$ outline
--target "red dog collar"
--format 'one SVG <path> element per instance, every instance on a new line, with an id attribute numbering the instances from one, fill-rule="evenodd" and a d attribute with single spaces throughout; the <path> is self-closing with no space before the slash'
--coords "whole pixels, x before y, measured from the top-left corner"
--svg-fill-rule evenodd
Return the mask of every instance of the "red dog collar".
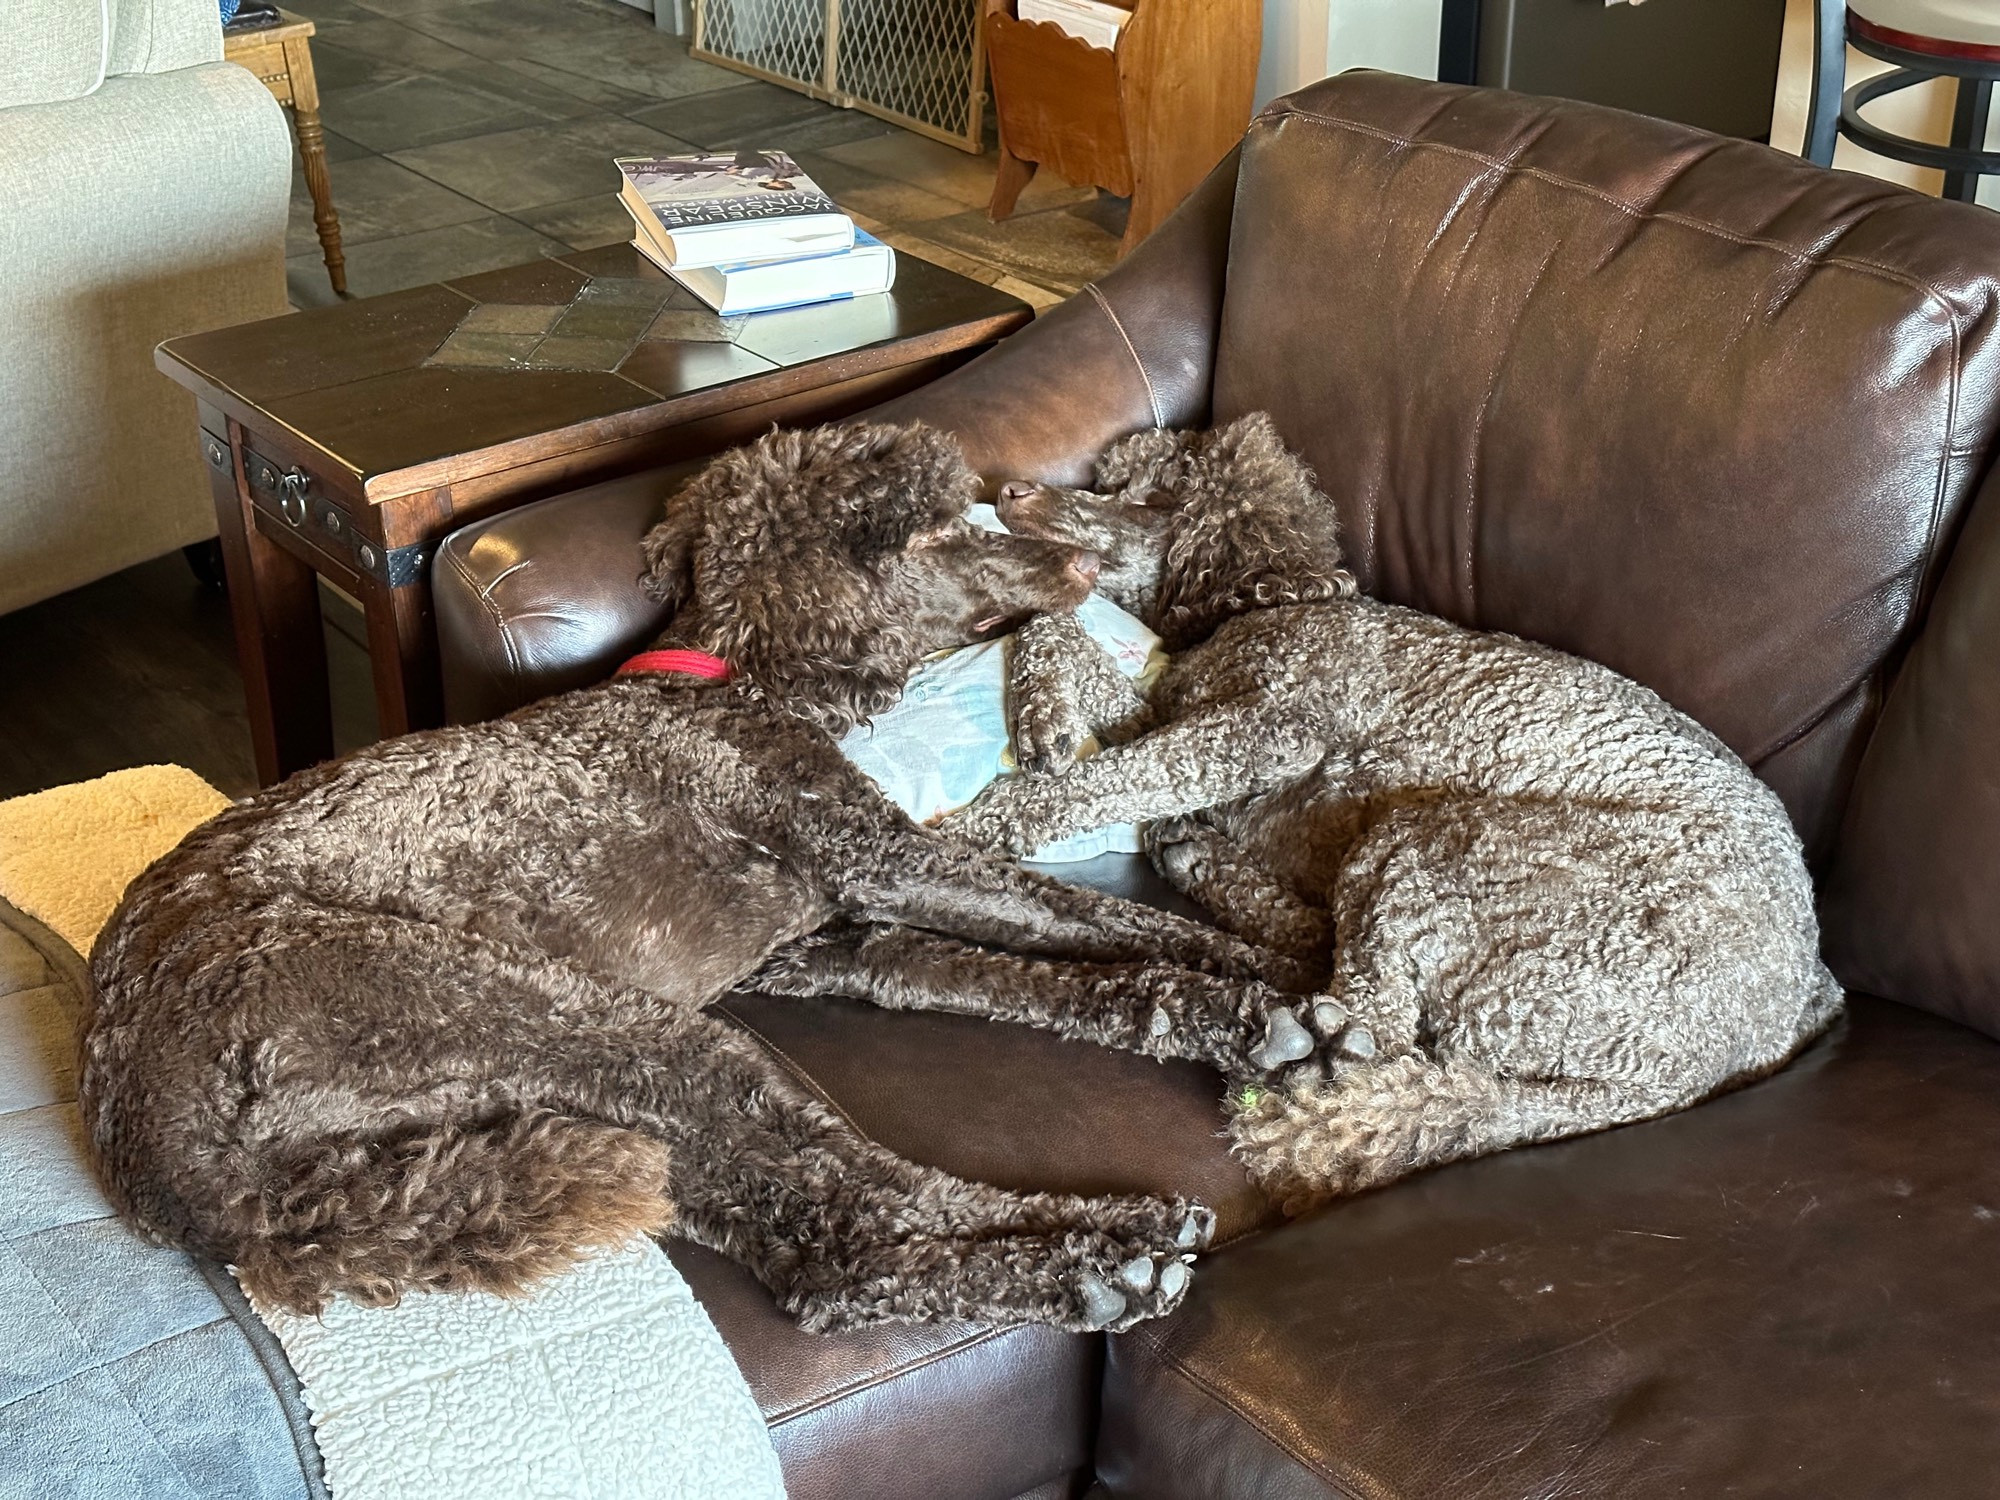
<path id="1" fill-rule="evenodd" d="M 708 680 L 724 680 L 730 676 L 730 666 L 723 659 L 705 652 L 682 649 L 668 649 L 644 652 L 627 660 L 616 669 L 615 676 L 645 673 L 686 675 Z"/>

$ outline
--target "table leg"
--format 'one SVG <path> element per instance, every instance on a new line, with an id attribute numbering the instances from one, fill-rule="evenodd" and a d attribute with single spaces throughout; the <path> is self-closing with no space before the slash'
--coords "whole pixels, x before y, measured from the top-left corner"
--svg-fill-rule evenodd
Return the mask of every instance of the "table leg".
<path id="1" fill-rule="evenodd" d="M 314 204 L 314 219 L 332 289 L 342 297 L 348 292 L 338 216 L 332 199 L 316 83 L 308 41 L 301 38 L 285 42 L 285 51 L 292 87 L 295 125 L 305 179 Z"/>
<path id="2" fill-rule="evenodd" d="M 395 588 L 371 578 L 363 597 L 376 702 L 379 735 L 386 738 L 441 725 L 444 721 L 440 666 L 428 578 Z"/>
<path id="3" fill-rule="evenodd" d="M 333 755 L 333 735 L 324 646 L 315 572 L 257 531 L 241 466 L 241 433 L 233 430 L 226 445 L 206 431 L 202 435 L 210 477 L 259 784 L 268 785 Z"/>

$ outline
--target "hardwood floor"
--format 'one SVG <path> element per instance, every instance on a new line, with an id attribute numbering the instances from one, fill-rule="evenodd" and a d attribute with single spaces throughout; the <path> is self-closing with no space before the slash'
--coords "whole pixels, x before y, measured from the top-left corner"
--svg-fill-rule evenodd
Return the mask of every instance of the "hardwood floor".
<path id="1" fill-rule="evenodd" d="M 254 768 L 226 596 L 199 583 L 180 555 L 170 555 L 0 618 L 0 799 L 90 778 L 129 766 L 164 762 L 185 765 L 234 798 L 255 790 Z M 337 747 L 346 750 L 374 738 L 374 717 L 366 654 L 357 642 L 359 623 L 336 598 L 324 608 Z"/>

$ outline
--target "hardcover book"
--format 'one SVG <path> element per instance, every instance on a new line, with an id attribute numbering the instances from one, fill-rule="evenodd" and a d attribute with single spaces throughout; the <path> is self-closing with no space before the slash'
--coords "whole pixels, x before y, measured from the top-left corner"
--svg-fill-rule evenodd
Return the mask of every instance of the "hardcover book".
<path id="1" fill-rule="evenodd" d="M 895 251 L 863 231 L 856 231 L 851 248 L 780 259 L 751 260 L 699 267 L 661 265 L 669 274 L 721 315 L 750 313 L 885 292 L 894 284 Z M 639 251 L 658 260 L 650 246 L 635 238 Z"/>
<path id="2" fill-rule="evenodd" d="M 724 155 L 615 158 L 622 176 L 621 199 L 638 228 L 639 242 L 672 267 L 709 266 L 731 261 L 821 253 L 849 248 L 853 242 L 853 223 L 787 154 L 773 151 L 746 151 Z"/>

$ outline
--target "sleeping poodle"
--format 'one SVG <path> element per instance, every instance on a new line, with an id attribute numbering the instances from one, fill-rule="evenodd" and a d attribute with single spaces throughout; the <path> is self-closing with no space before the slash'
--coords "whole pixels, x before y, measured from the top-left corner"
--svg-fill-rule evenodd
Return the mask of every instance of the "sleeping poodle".
<path id="1" fill-rule="evenodd" d="M 1176 654 L 1146 705 L 1066 619 L 1049 618 L 1024 633 L 1015 668 L 1017 754 L 1052 774 L 1005 779 L 947 822 L 983 846 L 1014 853 L 1105 823 L 1154 819 L 1147 848 L 1162 873 L 1239 935 L 1323 966 L 1324 996 L 1298 1014 L 1277 1015 L 1254 1060 L 1288 1068 L 1278 1086 L 1233 1089 L 1230 1130 L 1245 1166 L 1290 1210 L 1439 1163 L 1659 1115 L 1777 1068 L 1837 1014 L 1841 991 L 1819 960 L 1812 891 L 1795 834 L 1778 799 L 1714 736 L 1643 687 L 1572 655 L 1362 598 L 1341 563 L 1334 508 L 1264 415 L 1252 415 L 1210 435 L 1144 431 L 1115 445 L 1097 466 L 1097 493 L 1009 482 L 997 506 L 1013 531 L 1091 548 L 1102 556 L 1099 587 L 1149 622 Z M 1088 761 L 1066 762 L 1089 733 L 1123 741 Z"/>
<path id="2" fill-rule="evenodd" d="M 989 534 L 963 518 L 980 487 L 952 440 L 922 428 L 862 424 L 771 436 L 718 460 L 673 499 L 644 546 L 648 586 L 677 609 L 656 651 L 606 683 L 546 700 L 498 721 L 391 739 L 293 777 L 208 822 L 134 883 L 97 946 L 80 1096 L 97 1166 L 114 1204 L 154 1238 L 228 1263 L 269 1304 L 310 1312 L 336 1292 L 379 1304 L 412 1289 L 515 1290 L 593 1247 L 667 1226 L 748 1265 L 808 1327 L 927 1317 L 1119 1328 L 1175 1305 L 1213 1217 L 1181 1199 L 1009 1193 L 915 1164 L 874 1145 L 705 1006 L 738 984 L 800 989 L 815 967 L 909 977 L 889 1003 L 969 1009 L 1159 1056 L 1202 1057 L 1240 1072 L 1282 998 L 1258 978 L 1296 969 L 1205 926 L 1036 876 L 910 822 L 837 752 L 832 737 L 892 701 L 918 658 L 1083 599 L 1096 561 L 1068 544 Z"/>

